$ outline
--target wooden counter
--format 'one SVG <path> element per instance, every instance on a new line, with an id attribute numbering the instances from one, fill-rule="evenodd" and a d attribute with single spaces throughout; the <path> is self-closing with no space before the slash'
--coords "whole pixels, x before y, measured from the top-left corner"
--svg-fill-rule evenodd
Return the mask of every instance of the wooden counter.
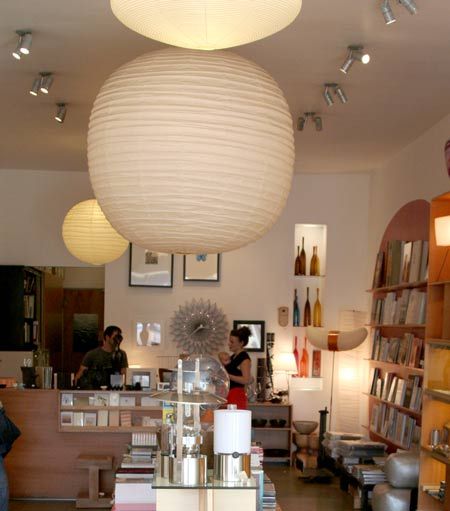
<path id="1" fill-rule="evenodd" d="M 10 496 L 14 498 L 27 497 L 75 499 L 79 492 L 87 489 L 88 483 L 87 471 L 74 468 L 78 454 L 93 454 L 112 455 L 114 459 L 113 463 L 116 467 L 131 440 L 131 433 L 88 432 L 76 433 L 58 432 L 58 390 L 24 389 L 6 389 L 0 389 L 0 398 L 8 415 L 17 425 L 23 433 L 5 459 L 10 488 Z M 101 491 L 112 492 L 114 471 L 102 471 L 100 486 Z"/>

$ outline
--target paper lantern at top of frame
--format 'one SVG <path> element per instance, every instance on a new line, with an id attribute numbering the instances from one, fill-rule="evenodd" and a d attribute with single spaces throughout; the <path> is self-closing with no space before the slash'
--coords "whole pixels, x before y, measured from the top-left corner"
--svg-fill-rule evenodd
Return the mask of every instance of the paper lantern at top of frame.
<path id="1" fill-rule="evenodd" d="M 88 158 L 90 178 L 96 198 L 109 221 L 122 236 L 141 247 L 165 253 L 218 253 L 236 249 L 261 238 L 276 221 L 284 208 L 292 182 L 294 155 L 292 119 L 285 98 L 273 78 L 258 65 L 230 52 L 207 52 L 170 48 L 146 54 L 122 66 L 107 79 L 95 101 L 90 120 L 88 138 Z"/>
<path id="2" fill-rule="evenodd" d="M 211 50 L 227 48 L 253 42 L 271 35 L 285 28 L 299 15 L 303 0 L 149 0 L 111 0 L 111 9 L 120 22 L 132 30 L 149 38 L 179 47 L 202 50 Z"/>

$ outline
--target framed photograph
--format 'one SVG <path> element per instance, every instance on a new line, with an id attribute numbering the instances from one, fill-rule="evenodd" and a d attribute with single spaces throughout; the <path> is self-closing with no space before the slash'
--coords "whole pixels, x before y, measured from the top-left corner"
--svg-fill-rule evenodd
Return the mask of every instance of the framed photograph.
<path id="1" fill-rule="evenodd" d="M 169 254 L 151 251 L 140 247 L 134 244 L 130 243 L 129 283 L 129 286 L 156 287 L 173 288 L 173 270 L 174 258 L 173 254 Z"/>
<path id="2" fill-rule="evenodd" d="M 237 329 L 241 327 L 245 326 L 249 328 L 251 332 L 251 336 L 245 350 L 249 352 L 263 352 L 265 348 L 264 346 L 265 330 L 265 321 L 239 320 L 233 320 L 233 329 Z"/>
<path id="3" fill-rule="evenodd" d="M 72 426 L 73 424 L 73 412 L 62 411 L 60 415 L 61 425 L 62 426 Z"/>
<path id="4" fill-rule="evenodd" d="M 134 326 L 136 334 L 136 343 L 138 346 L 157 347 L 161 347 L 162 337 L 162 321 L 140 320 L 136 320 Z"/>
<path id="5" fill-rule="evenodd" d="M 97 426 L 97 413 L 95 412 L 85 412 L 84 415 L 84 426 L 88 427 Z"/>
<path id="6" fill-rule="evenodd" d="M 61 396 L 61 406 L 73 406 L 74 402 L 73 398 L 73 394 L 69 393 L 62 393 Z"/>
<path id="7" fill-rule="evenodd" d="M 199 255 L 185 255 L 183 258 L 183 281 L 199 281 L 216 282 L 220 281 L 220 260 L 221 254 L 203 254 Z"/>

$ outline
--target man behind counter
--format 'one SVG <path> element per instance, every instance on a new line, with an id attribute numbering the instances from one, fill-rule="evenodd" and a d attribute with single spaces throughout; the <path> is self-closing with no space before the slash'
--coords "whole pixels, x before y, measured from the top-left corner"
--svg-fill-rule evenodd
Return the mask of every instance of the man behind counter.
<path id="1" fill-rule="evenodd" d="M 121 329 L 116 326 L 108 326 L 103 333 L 103 345 L 86 353 L 82 361 L 79 369 L 75 376 L 75 387 L 79 387 L 83 389 L 98 389 L 102 386 L 110 387 L 110 376 L 113 374 L 124 374 L 128 364 L 126 352 L 120 349 L 120 344 L 123 339 Z"/>

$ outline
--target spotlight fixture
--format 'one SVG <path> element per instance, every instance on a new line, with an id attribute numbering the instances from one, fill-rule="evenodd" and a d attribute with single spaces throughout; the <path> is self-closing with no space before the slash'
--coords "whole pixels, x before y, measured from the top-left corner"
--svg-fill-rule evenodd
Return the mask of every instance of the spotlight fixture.
<path id="1" fill-rule="evenodd" d="M 34 96 L 37 96 L 40 88 L 41 80 L 41 76 L 37 76 L 33 81 L 32 87 L 30 88 L 29 93 Z"/>
<path id="2" fill-rule="evenodd" d="M 325 88 L 323 92 L 323 96 L 325 101 L 328 106 L 332 106 L 334 103 L 330 90 L 330 88 L 336 85 L 336 84 L 325 83 Z"/>
<path id="3" fill-rule="evenodd" d="M 349 45 L 348 48 L 349 52 L 343 64 L 339 69 L 346 75 L 356 59 L 364 64 L 368 64 L 370 61 L 370 56 L 368 53 L 364 53 L 361 51 L 365 48 L 360 45 Z"/>
<path id="4" fill-rule="evenodd" d="M 20 34 L 20 52 L 25 55 L 26 55 L 30 54 L 32 41 L 32 34 L 29 30 Z"/>
<path id="5" fill-rule="evenodd" d="M 17 43 L 16 47 L 12 53 L 12 55 L 15 59 L 20 60 L 23 55 L 28 55 L 30 52 L 32 41 L 32 33 L 29 31 L 21 30 L 17 30 L 16 33 L 19 37 L 18 43 Z"/>
<path id="6" fill-rule="evenodd" d="M 65 118 L 67 110 L 66 107 L 66 103 L 58 103 L 56 104 L 57 108 L 57 112 L 55 116 L 55 120 L 60 123 L 64 123 Z"/>
<path id="7" fill-rule="evenodd" d="M 344 105 L 348 100 L 341 86 L 335 83 L 324 83 L 325 90 L 324 88 L 323 96 L 325 101 L 328 106 L 331 106 L 335 103 L 331 94 L 331 91 L 334 91 L 334 93 Z"/>
<path id="8" fill-rule="evenodd" d="M 383 0 L 381 7 L 381 11 L 385 21 L 385 24 L 388 25 L 394 23 L 396 20 L 395 16 L 389 3 L 389 0 Z"/>
<path id="9" fill-rule="evenodd" d="M 415 15 L 417 12 L 417 7 L 414 1 L 415 0 L 398 0 L 398 3 L 404 7 L 411 15 Z"/>
<path id="10" fill-rule="evenodd" d="M 302 116 L 298 118 L 297 125 L 297 129 L 302 132 L 307 122 L 308 118 L 312 119 L 315 125 L 316 131 L 322 131 L 323 126 L 322 123 L 322 118 L 319 116 L 314 112 L 305 112 Z"/>
<path id="11" fill-rule="evenodd" d="M 41 79 L 40 87 L 40 91 L 45 94 L 48 94 L 53 82 L 53 75 L 50 73 L 44 72 L 46 73 L 40 73 Z"/>

